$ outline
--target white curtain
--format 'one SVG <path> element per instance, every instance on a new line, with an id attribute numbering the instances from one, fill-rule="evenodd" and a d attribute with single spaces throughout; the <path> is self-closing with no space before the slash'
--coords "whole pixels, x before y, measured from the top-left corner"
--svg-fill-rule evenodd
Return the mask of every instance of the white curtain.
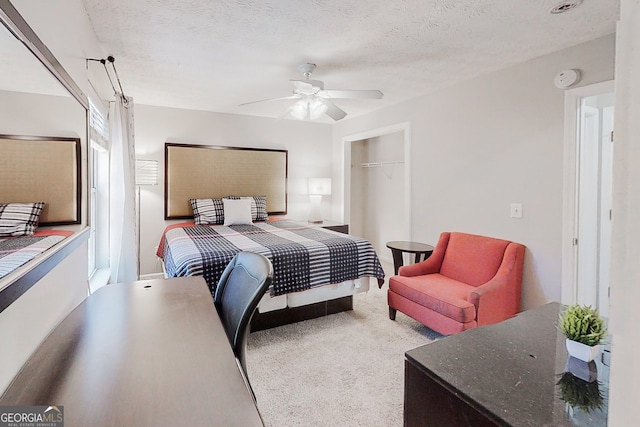
<path id="1" fill-rule="evenodd" d="M 135 205 L 135 153 L 133 107 L 133 99 L 118 94 L 116 101 L 111 104 L 109 121 L 111 139 L 110 162 L 110 271 L 110 283 L 118 283 L 134 281 L 138 279 L 138 246 Z"/>

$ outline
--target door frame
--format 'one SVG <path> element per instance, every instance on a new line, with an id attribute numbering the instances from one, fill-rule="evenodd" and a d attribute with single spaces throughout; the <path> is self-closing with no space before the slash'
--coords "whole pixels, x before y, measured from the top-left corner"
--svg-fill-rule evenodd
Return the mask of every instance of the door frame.
<path id="1" fill-rule="evenodd" d="M 562 273 L 561 304 L 575 304 L 577 300 L 577 289 L 576 282 L 577 264 L 576 247 L 574 243 L 577 225 L 576 219 L 577 207 L 576 191 L 577 187 L 577 160 L 578 156 L 577 145 L 577 139 L 579 135 L 579 112 L 582 99 L 587 97 L 610 93 L 615 93 L 614 81 L 611 80 L 565 91 L 564 100 L 564 144 L 563 207 L 562 248 Z"/>
<path id="2" fill-rule="evenodd" d="M 405 240 L 411 240 L 411 176 L 411 127 L 410 122 L 403 122 L 397 124 L 369 130 L 355 134 L 342 137 L 344 186 L 343 197 L 343 218 L 346 223 L 350 223 L 351 205 L 351 143 L 357 141 L 373 138 L 397 132 L 403 132 L 404 146 L 404 219 L 403 217 Z"/>

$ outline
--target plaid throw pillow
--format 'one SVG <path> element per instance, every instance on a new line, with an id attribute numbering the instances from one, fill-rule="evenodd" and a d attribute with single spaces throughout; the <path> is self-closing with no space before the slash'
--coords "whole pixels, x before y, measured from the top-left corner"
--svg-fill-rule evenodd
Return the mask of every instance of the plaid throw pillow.
<path id="1" fill-rule="evenodd" d="M 193 211 L 195 224 L 197 225 L 218 224 L 224 224 L 224 207 L 222 199 L 190 199 L 190 203 Z"/>
<path id="2" fill-rule="evenodd" d="M 251 212 L 253 221 L 267 221 L 268 217 L 266 206 L 266 196 L 253 196 L 251 203 Z M 228 196 L 224 198 L 231 199 L 240 199 L 246 197 L 234 196 Z"/>
<path id="3" fill-rule="evenodd" d="M 28 236 L 33 234 L 38 226 L 40 214 L 46 203 L 44 202 L 37 202 L 33 203 L 16 203 L 0 204 L 0 237 L 23 236 Z"/>

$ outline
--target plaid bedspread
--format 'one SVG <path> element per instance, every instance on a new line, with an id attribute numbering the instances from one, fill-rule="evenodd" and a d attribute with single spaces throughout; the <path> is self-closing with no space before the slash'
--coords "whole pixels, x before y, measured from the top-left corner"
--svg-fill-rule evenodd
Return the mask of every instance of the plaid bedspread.
<path id="1" fill-rule="evenodd" d="M 64 239 L 65 235 L 48 235 L 44 236 L 30 236 L 18 237 L 0 238 L 0 278 L 2 278 L 17 268 L 26 263 Z"/>
<path id="2" fill-rule="evenodd" d="M 264 255 L 271 260 L 274 270 L 274 277 L 271 295 L 278 295 L 305 290 L 314 287 L 368 276 L 383 279 L 384 273 L 373 246 L 365 239 L 332 231 L 319 227 L 311 227 L 288 220 L 247 225 L 223 226 L 219 225 L 211 226 L 198 225 L 190 227 L 174 228 L 165 232 L 163 257 L 167 276 L 172 277 L 202 275 L 213 292 L 226 266 L 238 251 L 256 252 Z"/>

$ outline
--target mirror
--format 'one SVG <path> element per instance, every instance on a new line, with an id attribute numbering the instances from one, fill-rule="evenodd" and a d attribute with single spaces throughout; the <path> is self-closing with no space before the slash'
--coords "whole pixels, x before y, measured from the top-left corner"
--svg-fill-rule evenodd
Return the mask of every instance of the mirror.
<path id="1" fill-rule="evenodd" d="M 49 51 L 8 1 L 0 0 L 0 59 L 0 134 L 13 137 L 17 142 L 42 139 L 79 141 L 80 148 L 76 153 L 76 158 L 80 158 L 80 171 L 74 185 L 79 186 L 81 210 L 74 215 L 79 219 L 72 225 L 54 225 L 59 231 L 86 235 L 87 215 L 87 111 L 84 106 L 82 96 L 74 95 L 66 88 L 77 88 L 76 82 L 61 84 L 67 74 Z M 53 255 L 41 260 L 34 259 L 13 269 L 21 269 L 17 275 L 6 274 L 0 281 L 0 312 L 17 299 L 80 243 L 81 239 L 69 239 L 74 243 L 65 246 Z M 21 189 L 18 194 L 26 194 L 29 186 L 25 178 L 14 180 L 12 187 Z M 7 182 L 16 177 L 0 173 L 0 179 Z M 56 182 L 46 182 L 51 189 L 55 190 Z M 12 31 L 29 42 L 26 46 Z M 46 67 L 37 57 L 41 57 L 51 68 Z M 52 158 L 48 161 L 53 165 L 57 165 L 57 160 Z M 31 154 L 22 154 L 28 163 Z M 7 157 L 8 153 L 3 151 L 0 155 Z M 50 69 L 55 69 L 56 76 Z M 25 152 L 21 149 L 14 152 Z"/>
<path id="2" fill-rule="evenodd" d="M 26 93 L 64 97 L 71 97 L 67 91 L 44 67 L 36 58 L 4 25 L 0 25 L 0 54 L 4 60 L 0 62 L 0 90 L 5 91 Z"/>
<path id="3" fill-rule="evenodd" d="M 23 137 L 80 138 L 80 153 L 82 169 L 82 174 L 86 176 L 86 137 L 87 133 L 86 122 L 86 110 L 26 47 L 4 25 L 0 25 L 0 55 L 3 59 L 0 63 L 0 134 Z M 86 203 L 80 202 L 81 208 L 79 223 L 86 224 Z M 81 195 L 86 194 L 86 179 L 81 178 Z"/>

